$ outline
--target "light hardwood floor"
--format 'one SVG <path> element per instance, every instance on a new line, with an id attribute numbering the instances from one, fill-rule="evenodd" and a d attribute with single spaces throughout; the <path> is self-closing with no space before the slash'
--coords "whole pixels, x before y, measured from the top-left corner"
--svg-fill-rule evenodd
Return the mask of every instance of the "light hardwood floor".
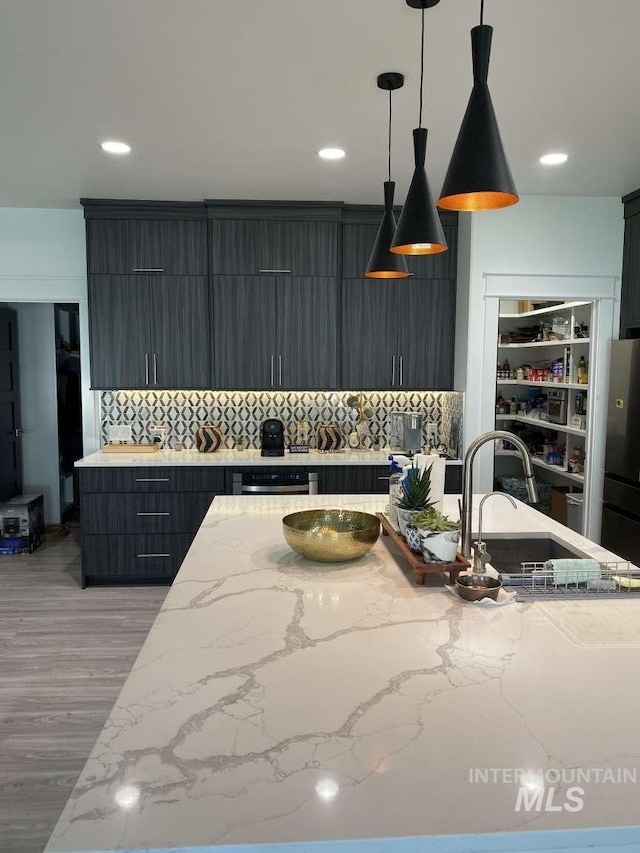
<path id="1" fill-rule="evenodd" d="M 79 588 L 80 556 L 78 529 L 73 529 L 69 536 L 57 542 L 49 542 L 31 555 L 0 557 L 0 853 L 41 853 L 168 591 L 168 587 Z"/>

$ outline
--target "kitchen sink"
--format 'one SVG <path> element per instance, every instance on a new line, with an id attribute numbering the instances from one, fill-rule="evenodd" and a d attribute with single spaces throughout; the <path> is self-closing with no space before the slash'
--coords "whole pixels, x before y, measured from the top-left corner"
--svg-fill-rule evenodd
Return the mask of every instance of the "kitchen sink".
<path id="1" fill-rule="evenodd" d="M 490 565 L 502 574 L 504 583 L 508 583 L 510 575 L 522 576 L 523 571 L 522 564 L 542 564 L 551 559 L 580 558 L 589 558 L 585 553 L 565 543 L 560 542 L 550 537 L 520 536 L 512 538 L 502 538 L 494 536 L 483 537 L 486 545 L 486 550 L 491 556 Z M 533 571 L 533 566 L 530 565 L 525 571 Z"/>

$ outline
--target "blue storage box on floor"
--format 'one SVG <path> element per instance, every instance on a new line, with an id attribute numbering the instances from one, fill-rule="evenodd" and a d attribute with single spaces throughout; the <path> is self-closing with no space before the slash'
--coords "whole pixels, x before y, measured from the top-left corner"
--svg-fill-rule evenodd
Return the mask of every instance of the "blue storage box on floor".
<path id="1" fill-rule="evenodd" d="M 20 495 L 8 501 L 0 503 L 0 555 L 9 555 L 27 553 L 32 553 L 44 542 L 45 536 L 43 495 Z"/>

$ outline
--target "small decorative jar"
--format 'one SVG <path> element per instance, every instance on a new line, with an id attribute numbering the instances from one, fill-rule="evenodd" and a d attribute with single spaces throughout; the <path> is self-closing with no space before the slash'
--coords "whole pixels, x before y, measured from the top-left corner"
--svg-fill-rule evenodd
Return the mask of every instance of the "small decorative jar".
<path id="1" fill-rule="evenodd" d="M 204 424 L 199 427 L 195 434 L 195 441 L 196 449 L 200 452 L 205 452 L 209 453 L 217 451 L 222 443 L 222 432 L 219 426 L 212 424 Z"/>
<path id="2" fill-rule="evenodd" d="M 321 424 L 316 431 L 316 447 L 319 452 L 334 452 L 343 449 L 345 442 L 344 434 L 338 423 L 332 422 L 331 423 Z"/>

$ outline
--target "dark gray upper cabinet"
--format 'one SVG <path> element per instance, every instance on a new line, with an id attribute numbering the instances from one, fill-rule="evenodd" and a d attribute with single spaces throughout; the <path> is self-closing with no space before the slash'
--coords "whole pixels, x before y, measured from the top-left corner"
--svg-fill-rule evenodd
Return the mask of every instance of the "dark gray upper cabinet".
<path id="1" fill-rule="evenodd" d="M 214 276 L 212 297 L 213 313 L 213 365 L 214 387 L 226 389 L 255 389 L 270 388 L 274 386 L 277 367 L 276 334 L 276 277 L 264 275 L 260 276 Z"/>
<path id="2" fill-rule="evenodd" d="M 122 388 L 136 389 L 148 387 L 151 365 L 151 332 L 149 320 L 149 297 L 147 276 L 133 275 L 90 275 L 88 280 L 89 300 L 91 384 L 93 388 L 112 389 Z"/>
<path id="3" fill-rule="evenodd" d="M 621 318 L 620 331 L 622 337 L 640 337 L 640 191 L 625 197 L 625 224 L 622 281 L 621 302 Z"/>
<path id="4" fill-rule="evenodd" d="M 342 229 L 342 275 L 344 279 L 354 279 L 363 277 L 379 226 L 379 222 L 357 223 L 346 222 Z M 445 252 L 432 255 L 406 257 L 407 265 L 410 273 L 417 278 L 456 279 L 457 245 L 457 224 L 449 223 L 445 218 L 443 226 L 449 249 Z"/>
<path id="5" fill-rule="evenodd" d="M 455 281 L 431 279 L 409 279 L 398 283 L 402 290 L 402 304 L 405 308 L 399 320 L 398 354 L 399 358 L 398 387 L 406 389 L 447 390 L 453 388 L 453 379 L 455 340 L 455 316 L 456 294 Z"/>
<path id="6" fill-rule="evenodd" d="M 151 219 L 105 219 L 93 218 L 87 220 L 88 244 L 88 267 L 90 273 L 105 274 L 122 274 L 155 272 L 168 274 L 207 275 L 207 233 L 205 221 Z"/>
<path id="7" fill-rule="evenodd" d="M 337 275 L 338 261 L 338 222 L 308 220 L 296 221 L 269 219 L 212 219 L 210 223 L 211 245 L 211 270 L 214 274 L 265 275 L 287 274 L 320 277 Z"/>
<path id="8" fill-rule="evenodd" d="M 342 389 L 446 390 L 452 388 L 453 381 L 455 324 L 455 281 L 409 278 L 401 280 L 360 279 L 344 281 L 342 293 Z"/>
<path id="9" fill-rule="evenodd" d="M 203 388 L 210 387 L 208 280 L 206 276 L 196 277 L 135 275 L 89 275 L 91 385 L 96 389 Z"/>
<path id="10" fill-rule="evenodd" d="M 397 281 L 358 278 L 354 280 L 345 280 L 342 284 L 342 294 L 341 333 L 342 337 L 341 358 L 341 387 L 345 389 L 378 389 L 395 387 L 398 377 L 398 315 L 406 306 L 401 301 Z"/>
<path id="11" fill-rule="evenodd" d="M 337 363 L 338 343 L 338 283 L 336 278 L 326 277 L 289 277 L 279 276 L 276 281 L 277 335 L 277 386 L 290 389 L 333 389 L 338 387 L 338 367 Z"/>
<path id="12" fill-rule="evenodd" d="M 208 282 L 208 276 L 170 276 L 148 276 L 150 321 L 151 325 L 151 385 L 162 388 L 209 388 L 211 384 L 211 375 Z"/>

